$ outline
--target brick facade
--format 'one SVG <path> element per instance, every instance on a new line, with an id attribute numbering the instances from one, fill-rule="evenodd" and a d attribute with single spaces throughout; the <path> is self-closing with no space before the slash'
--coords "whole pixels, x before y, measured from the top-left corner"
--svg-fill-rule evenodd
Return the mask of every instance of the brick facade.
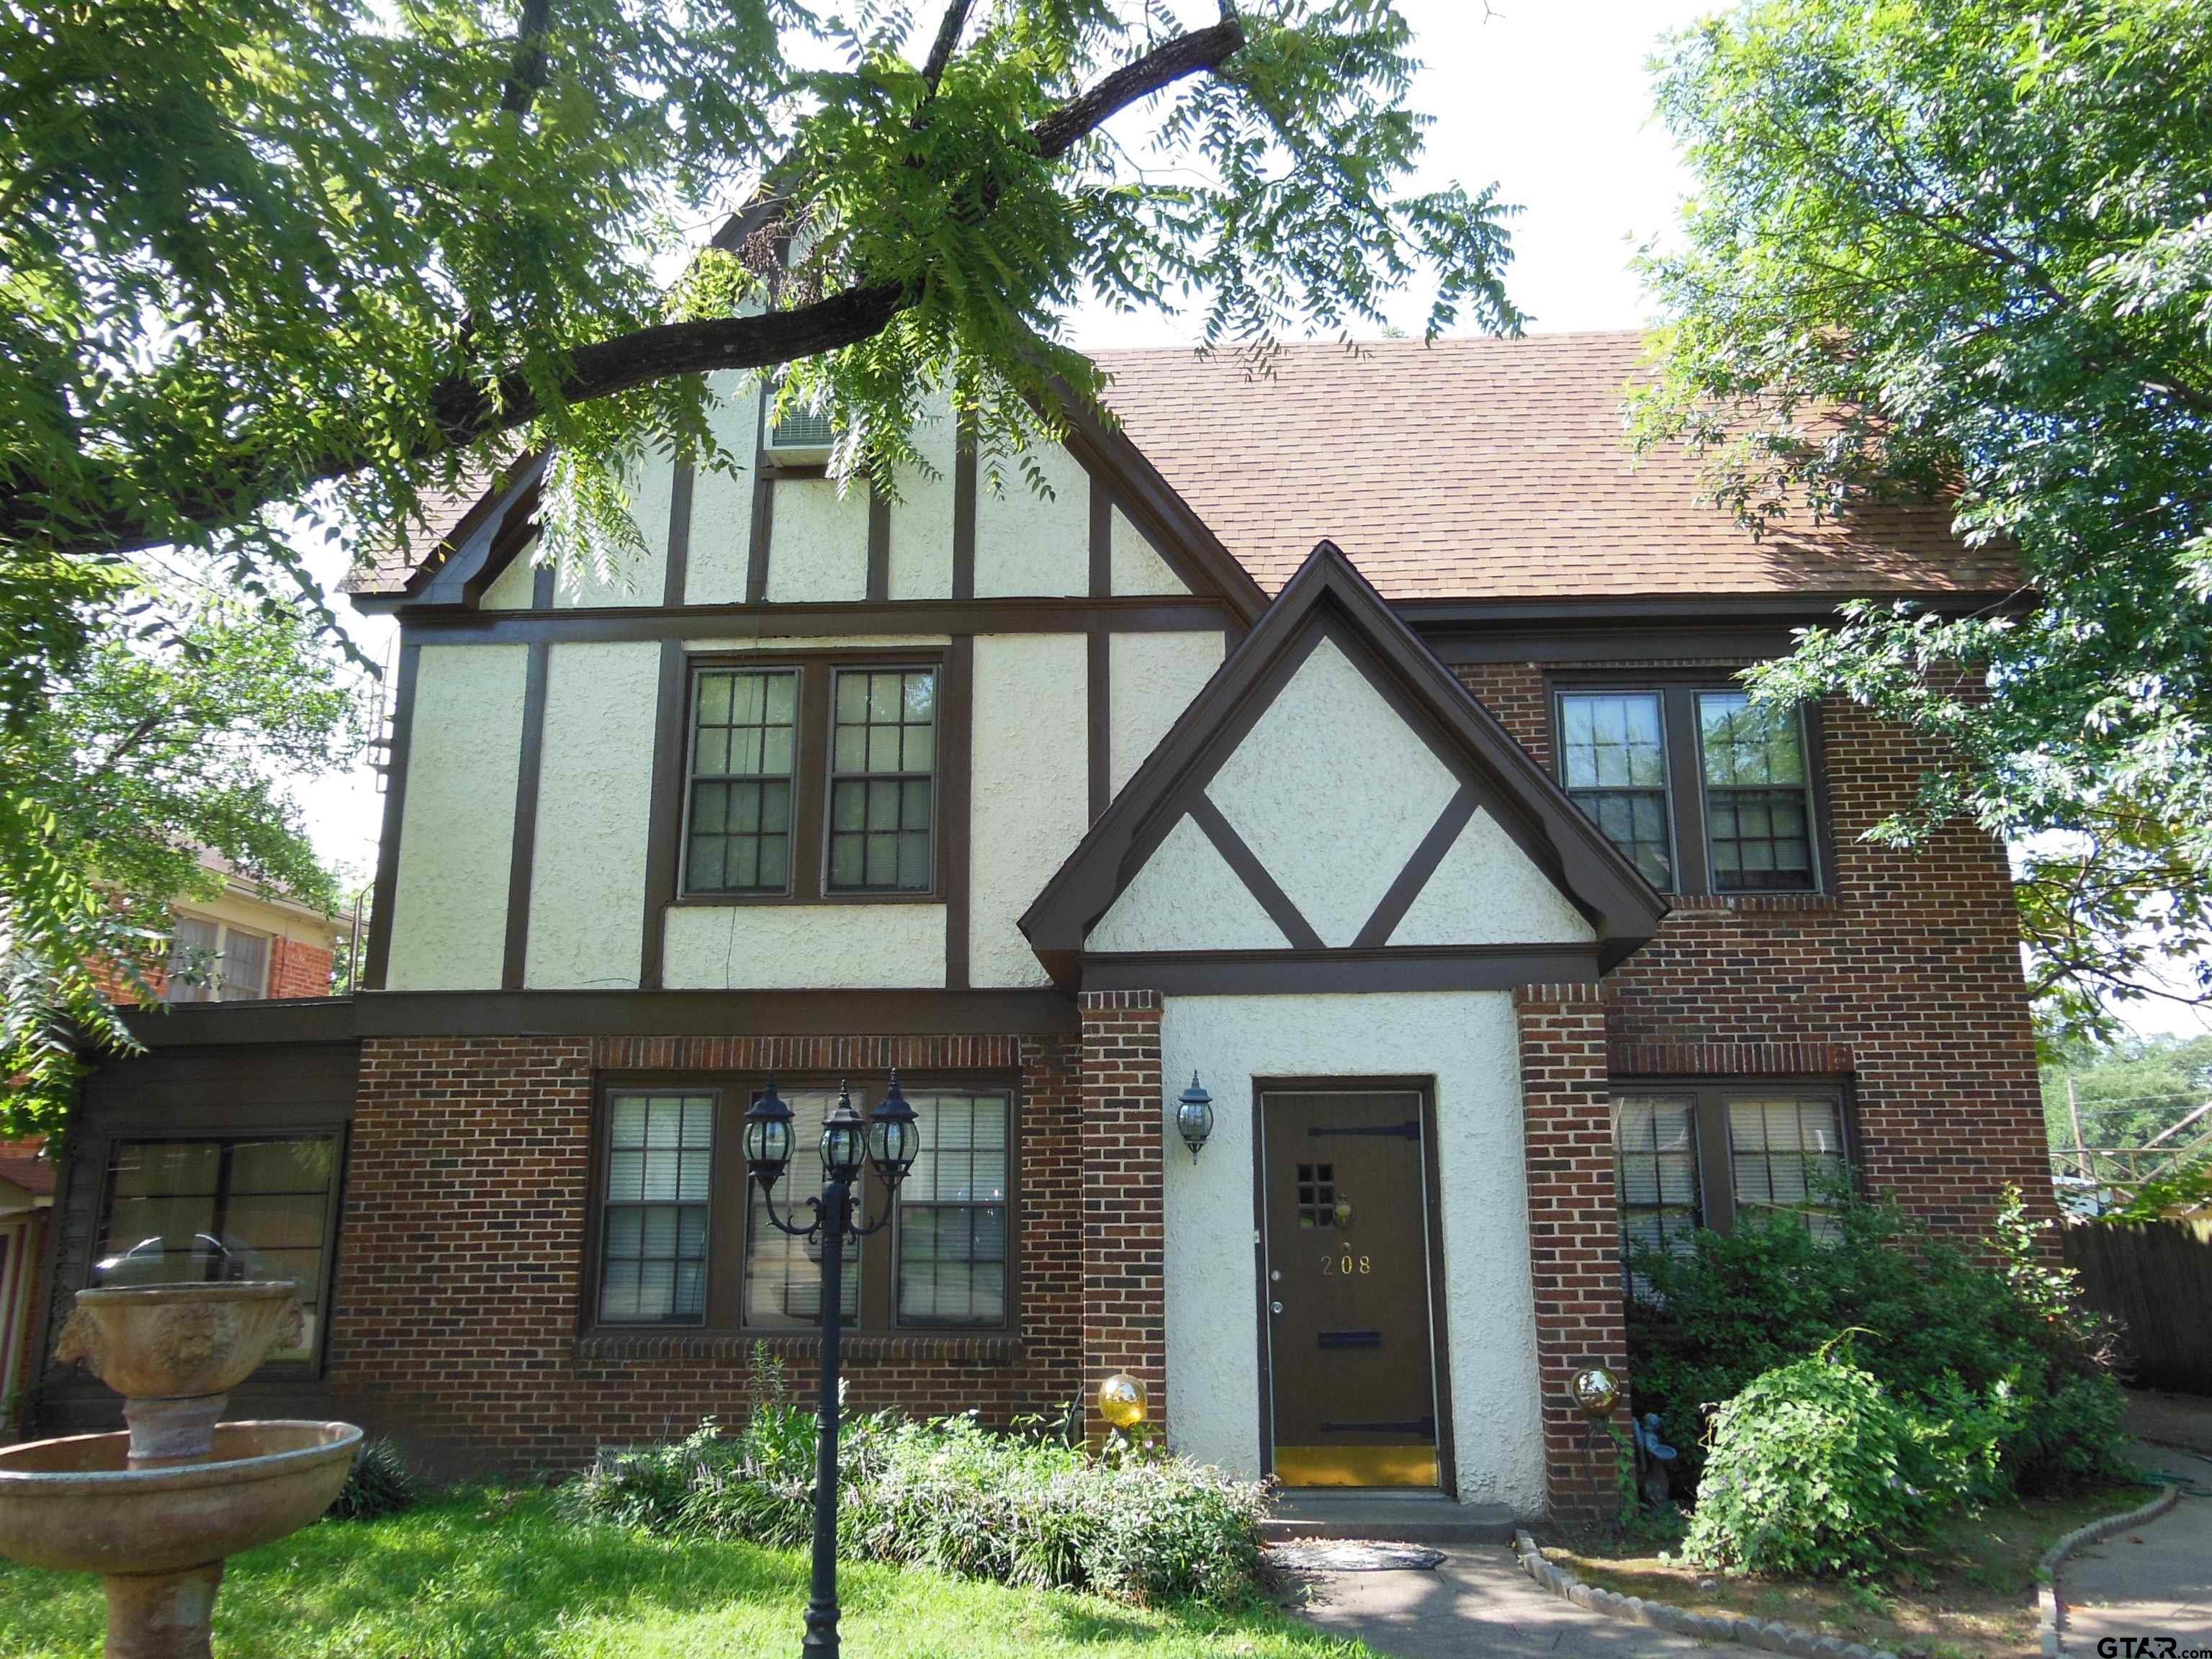
<path id="1" fill-rule="evenodd" d="M 1834 890 L 1819 895 L 1685 896 L 1652 941 L 1607 978 L 1609 1065 L 1614 1076 L 1828 1074 L 1850 1079 L 1860 1160 L 1868 1182 L 1945 1231 L 1984 1230 L 2003 1185 L 2015 1183 L 2046 1214 L 2053 1208 L 2033 1037 L 2009 869 L 2001 844 L 1968 824 L 1954 823 L 1908 852 L 1865 842 L 1871 827 L 1911 804 L 1933 752 L 1910 733 L 1845 704 L 1822 709 Z M 1547 671 L 1536 664 L 1463 665 L 1458 676 L 1543 765 L 1553 765 Z M 1657 664 L 1712 668 L 1717 684 L 1742 663 Z"/>
<path id="2" fill-rule="evenodd" d="M 1516 994 L 1528 1210 L 1528 1237 L 1548 1500 L 1554 1518 L 1601 1518 L 1617 1512 L 1613 1445 L 1573 1406 L 1571 1379 L 1586 1366 L 1606 1366 L 1626 1382 L 1626 1341 L 1620 1291 L 1620 1248 L 1607 1042 L 1607 1010 L 1595 986 L 1526 986 Z"/>
<path id="3" fill-rule="evenodd" d="M 1166 1400 L 1164 1149 L 1164 1095 L 1161 1067 L 1161 1000 L 1155 991 L 1085 992 L 1079 1000 L 1082 1024 L 1083 1311 L 1083 1378 L 1087 1394 L 1105 1376 L 1123 1370 L 1146 1385 L 1153 1425 L 1164 1428 Z M 1094 1438 L 1103 1436 L 1103 1426 L 1092 1412 L 1086 1415 Z"/>
<path id="4" fill-rule="evenodd" d="M 324 997 L 332 994 L 333 951 L 279 937 L 272 944 L 268 995 L 273 999 Z"/>
<path id="5" fill-rule="evenodd" d="M 333 1306 L 329 1388 L 333 1410 L 377 1433 L 392 1433 L 439 1470 L 521 1475 L 576 1467 L 600 1446 L 685 1433 L 703 1417 L 741 1418 L 750 1382 L 752 1336 L 685 1329 L 579 1332 L 597 1071 L 879 1072 L 949 1076 L 963 1070 L 1018 1071 L 1021 1081 L 1014 1228 L 1018 1240 L 1018 1328 L 1012 1335 L 918 1333 L 849 1335 L 843 1369 L 852 1407 L 947 1413 L 976 1407 L 991 1421 L 1062 1407 L 1081 1384 L 1083 1243 L 1074 1044 L 1070 1038 L 981 1035 L 963 1037 L 702 1039 L 550 1037 L 367 1039 L 363 1043 Z M 813 1387 L 818 1345 L 810 1335 L 782 1333 L 769 1340 L 800 1398 Z"/>

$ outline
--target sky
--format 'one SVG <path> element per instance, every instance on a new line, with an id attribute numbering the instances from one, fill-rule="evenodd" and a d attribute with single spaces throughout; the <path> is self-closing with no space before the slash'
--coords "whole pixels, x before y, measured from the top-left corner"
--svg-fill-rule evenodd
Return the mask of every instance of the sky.
<path id="1" fill-rule="evenodd" d="M 1629 328 L 1652 320 L 1631 262 L 1638 247 L 1668 232 L 1690 179 L 1670 137 L 1651 119 L 1650 61 L 1668 35 L 1715 8 L 1710 0 L 1401 0 L 1425 65 L 1408 96 L 1411 107 L 1433 118 L 1419 188 L 1455 179 L 1474 191 L 1495 180 L 1504 198 L 1523 210 L 1510 222 L 1514 250 L 1507 290 L 1538 332 Z M 365 883 L 373 872 L 382 801 L 366 767 L 349 777 L 318 780 L 301 792 L 318 848 L 353 884 Z M 1193 335 L 1182 319 L 1084 311 L 1073 319 L 1075 343 L 1091 348 L 1188 344 Z M 2212 1029 L 2202 1014 L 2146 1004 L 2135 1023 L 2144 1030 Z M 392 628 L 383 619 L 350 617 L 356 641 L 379 662 L 390 657 Z M 1417 332 L 1425 313 L 1426 295 L 1407 294 L 1391 320 Z M 332 585 L 343 572 L 341 556 L 314 556 L 317 573 Z"/>

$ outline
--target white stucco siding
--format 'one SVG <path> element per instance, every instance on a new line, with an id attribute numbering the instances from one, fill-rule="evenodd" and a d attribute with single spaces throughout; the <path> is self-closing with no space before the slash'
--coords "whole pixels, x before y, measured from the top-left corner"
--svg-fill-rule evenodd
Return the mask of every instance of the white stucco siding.
<path id="1" fill-rule="evenodd" d="M 921 423 L 912 434 L 917 448 L 930 464 L 935 476 L 908 469 L 897 477 L 897 499 L 891 508 L 887 593 L 891 600 L 949 599 L 952 590 L 954 499 L 958 432 L 949 411 Z"/>
<path id="2" fill-rule="evenodd" d="M 1089 592 L 1090 480 L 1083 466 L 1062 448 L 1049 445 L 1034 449 L 1030 454 L 1054 492 L 1048 498 L 1033 489 L 1018 459 L 1008 457 L 1001 465 L 1000 489 L 991 490 L 988 474 L 979 482 L 975 539 L 975 591 L 976 597 L 1022 596 L 1080 596 Z"/>
<path id="3" fill-rule="evenodd" d="M 1287 939 L 1194 821 L 1186 815 L 1176 824 L 1085 939 L 1085 950 L 1096 952 L 1166 951 L 1207 950 L 1267 951 L 1288 949 Z"/>
<path id="4" fill-rule="evenodd" d="M 1049 979 L 1018 927 L 1018 919 L 1082 837 L 1088 825 L 1086 640 L 1079 634 L 981 635 L 975 641 L 972 730 L 969 973 L 976 988 L 1039 987 Z"/>
<path id="5" fill-rule="evenodd" d="M 555 644 L 550 650 L 532 877 L 525 983 L 532 988 L 635 988 L 638 981 L 647 848 L 659 647 L 647 642 Z"/>
<path id="6" fill-rule="evenodd" d="M 1212 780 L 1206 793 L 1327 946 L 1349 946 L 1458 787 L 1451 772 L 1330 640 L 1322 640 Z"/>
<path id="7" fill-rule="evenodd" d="M 479 601 L 479 609 L 486 611 L 527 611 L 533 604 L 539 543 L 534 537 L 515 556 L 484 591 Z"/>
<path id="8" fill-rule="evenodd" d="M 1435 1077 L 1441 1216 L 1451 1403 L 1459 1494 L 1463 1502 L 1506 1504 L 1522 1515 L 1540 1513 L 1545 1502 L 1540 1382 L 1535 1361 L 1516 1024 L 1508 992 L 1433 994 L 1166 998 L 1163 1029 L 1163 1075 L 1180 1085 L 1195 1069 L 1218 1103 L 1214 1133 L 1195 1163 L 1175 1145 L 1165 1164 L 1167 1418 L 1176 1449 L 1249 1476 L 1259 1469 L 1257 1265 L 1253 1243 L 1252 1084 L 1255 1077 Z"/>
<path id="9" fill-rule="evenodd" d="M 1224 635 L 1208 632 L 1114 633 L 1109 643 L 1110 787 L 1117 794 L 1223 661 Z"/>
<path id="10" fill-rule="evenodd" d="M 501 978 L 527 647 L 519 645 L 422 646 L 412 716 L 386 983 L 392 989 L 496 988 Z"/>
<path id="11" fill-rule="evenodd" d="M 665 913 L 663 982 L 670 989 L 842 989 L 943 988 L 945 975 L 946 909 L 942 904 L 860 904 L 680 906 Z"/>
<path id="12" fill-rule="evenodd" d="M 836 482 L 828 478 L 781 479 L 774 484 L 766 587 L 767 600 L 773 603 L 855 601 L 866 599 L 869 494 L 865 480 L 853 480 L 841 494 Z"/>
<path id="13" fill-rule="evenodd" d="M 1111 592 L 1116 595 L 1173 595 L 1188 593 L 1188 588 L 1139 529 L 1117 507 L 1111 512 L 1109 551 Z"/>
<path id="14" fill-rule="evenodd" d="M 1389 943 L 1401 946 L 1443 946 L 1471 944 L 1537 944 L 1588 943 L 1596 937 L 1589 922 L 1528 857 L 1488 811 L 1478 811 L 1465 826 L 1391 935 Z"/>
<path id="15" fill-rule="evenodd" d="M 759 392 L 749 376 L 729 371 L 711 378 L 719 402 L 710 416 L 714 434 L 737 465 L 734 473 L 708 466 L 698 469 L 693 481 L 691 524 L 687 544 L 685 601 L 690 604 L 738 604 L 744 601 L 750 549 Z"/>
<path id="16" fill-rule="evenodd" d="M 626 482 L 631 514 L 642 546 L 610 546 L 598 556 L 580 550 L 562 562 L 555 587 L 554 605 L 556 609 L 622 606 L 659 606 L 664 604 L 674 474 L 671 457 L 657 453 L 646 456 Z"/>

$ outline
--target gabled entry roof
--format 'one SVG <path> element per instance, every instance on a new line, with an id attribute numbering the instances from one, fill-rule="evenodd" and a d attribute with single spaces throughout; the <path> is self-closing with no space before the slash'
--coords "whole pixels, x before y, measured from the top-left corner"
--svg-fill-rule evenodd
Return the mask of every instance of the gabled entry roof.
<path id="1" fill-rule="evenodd" d="M 1524 750 L 1429 652 L 1333 542 L 1322 541 L 1022 916 L 1020 926 L 1055 981 L 1069 988 L 1146 982 L 1160 989 L 1436 988 L 1595 976 L 1651 937 L 1667 905 Z"/>

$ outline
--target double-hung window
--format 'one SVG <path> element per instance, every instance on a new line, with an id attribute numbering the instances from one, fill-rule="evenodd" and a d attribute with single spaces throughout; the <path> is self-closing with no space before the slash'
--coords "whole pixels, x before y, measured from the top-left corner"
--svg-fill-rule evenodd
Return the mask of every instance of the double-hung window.
<path id="1" fill-rule="evenodd" d="M 1802 711 L 1755 702 L 1742 690 L 1686 684 L 1571 689 L 1556 693 L 1556 726 L 1562 783 L 1580 808 L 1660 891 L 1698 894 L 1814 891 L 1821 885 L 1814 793 L 1814 763 L 1808 719 Z"/>
<path id="2" fill-rule="evenodd" d="M 709 670 L 695 677 L 690 767 L 691 799 L 684 867 L 688 890 L 702 894 L 782 892 L 790 882 L 798 674 L 793 671 Z"/>
<path id="3" fill-rule="evenodd" d="M 264 1000 L 268 994 L 271 940 L 269 935 L 193 915 L 178 916 L 167 969 L 167 999 L 173 1004 Z"/>

